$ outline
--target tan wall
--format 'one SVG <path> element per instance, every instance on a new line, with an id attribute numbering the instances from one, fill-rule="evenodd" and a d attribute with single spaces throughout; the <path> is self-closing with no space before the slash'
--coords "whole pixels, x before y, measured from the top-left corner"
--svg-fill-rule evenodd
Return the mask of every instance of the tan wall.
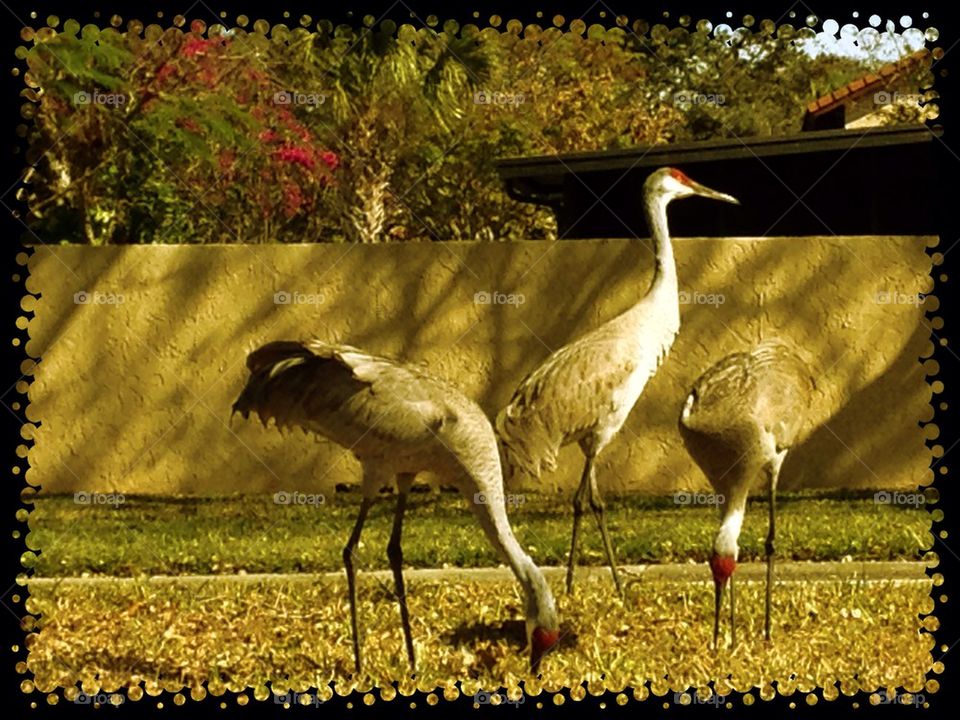
<path id="1" fill-rule="evenodd" d="M 516 383 L 552 350 L 630 306 L 650 280 L 650 246 L 637 240 L 548 242 L 278 246 L 222 246 L 42 247 L 30 258 L 28 290 L 41 294 L 29 325 L 28 354 L 42 357 L 29 390 L 28 418 L 43 425 L 23 429 L 35 437 L 27 480 L 52 493 L 77 490 L 211 494 L 299 489 L 322 491 L 356 477 L 357 463 L 338 449 L 297 434 L 286 437 L 235 418 L 232 431 L 227 425 L 230 405 L 245 381 L 245 353 L 267 340 L 311 336 L 355 345 L 386 355 L 425 362 L 437 374 L 456 382 L 491 415 L 507 402 Z M 607 449 L 599 468 L 607 488 L 663 492 L 706 485 L 679 442 L 675 421 L 688 387 L 709 364 L 760 336 L 778 334 L 805 347 L 819 376 L 819 393 L 809 401 L 811 436 L 787 459 L 782 478 L 783 487 L 910 487 L 929 478 L 930 454 L 916 421 L 931 418 L 931 392 L 918 359 L 933 352 L 922 309 L 905 301 L 932 286 L 925 238 L 686 239 L 675 243 L 681 292 L 724 295 L 723 305 L 683 304 L 681 332 L 664 367 L 649 385 L 618 439 Z M 546 487 L 568 487 L 580 471 L 578 449 L 569 446 L 561 455 L 559 472 L 544 480 Z M 524 294 L 523 305 L 476 304 L 473 296 L 482 291 Z M 75 304 L 74 293 L 81 291 L 122 294 L 123 304 Z M 274 304 L 275 291 L 323 295 L 323 304 Z M 877 293 L 889 293 L 890 302 L 877 302 Z"/>

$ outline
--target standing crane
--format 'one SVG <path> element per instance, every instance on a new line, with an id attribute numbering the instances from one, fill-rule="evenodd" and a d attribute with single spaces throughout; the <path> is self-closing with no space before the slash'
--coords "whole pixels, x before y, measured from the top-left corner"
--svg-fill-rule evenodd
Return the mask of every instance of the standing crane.
<path id="1" fill-rule="evenodd" d="M 771 638 L 771 599 L 774 555 L 776 486 L 782 464 L 789 449 L 795 444 L 804 421 L 804 411 L 816 386 L 808 367 L 795 351 L 782 341 L 773 339 L 759 343 L 750 351 L 730 354 L 708 369 L 696 382 L 686 400 L 679 419 L 680 433 L 689 452 L 720 497 L 721 524 L 715 539 L 710 563 L 715 589 L 714 648 L 718 641 L 723 588 L 730 582 L 731 646 L 736 644 L 733 574 L 738 558 L 738 543 L 749 490 L 759 478 L 765 478 L 769 502 L 769 522 L 765 548 L 766 560 L 765 639 Z"/>
<path id="2" fill-rule="evenodd" d="M 487 538 L 514 573 L 523 590 L 531 671 L 535 671 L 543 655 L 560 639 L 554 597 L 542 573 L 517 542 L 506 515 L 500 457 L 492 426 L 482 410 L 453 386 L 418 369 L 344 345 L 334 345 L 317 341 L 274 341 L 251 352 L 246 361 L 251 376 L 232 408 L 246 418 L 256 412 L 265 427 L 272 417 L 279 429 L 295 426 L 328 439 L 352 451 L 363 467 L 362 500 L 356 522 L 342 554 L 348 583 L 355 664 L 358 675 L 362 668 L 356 605 L 355 552 L 367 514 L 385 483 L 396 481 L 398 497 L 387 555 L 392 569 L 410 668 L 416 667 L 402 568 L 401 531 L 408 495 L 416 474 L 430 470 L 457 487 L 464 494 Z"/>
<path id="3" fill-rule="evenodd" d="M 588 503 L 598 524 L 615 584 L 621 597 L 623 593 L 604 517 L 604 505 L 595 479 L 596 458 L 619 431 L 647 383 L 663 361 L 680 327 L 677 273 L 667 224 L 667 206 L 672 200 L 697 195 L 736 204 L 740 201 L 697 183 L 675 168 L 660 168 L 649 176 L 643 186 L 644 205 L 653 243 L 655 266 L 651 285 L 637 303 L 623 313 L 553 353 L 520 383 L 508 405 L 499 413 L 496 423 L 510 473 L 520 470 L 538 479 L 544 470 L 554 471 L 559 448 L 576 441 L 586 457 L 581 479 L 573 500 L 573 526 L 566 584 L 568 594 L 572 590 L 580 521 Z"/>

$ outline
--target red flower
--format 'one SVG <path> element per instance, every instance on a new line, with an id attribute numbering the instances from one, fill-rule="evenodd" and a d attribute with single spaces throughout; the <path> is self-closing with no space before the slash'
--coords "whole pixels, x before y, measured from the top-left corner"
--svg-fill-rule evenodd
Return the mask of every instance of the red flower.
<path id="1" fill-rule="evenodd" d="M 276 150 L 273 156 L 284 162 L 300 165 L 309 169 L 313 169 L 316 164 L 311 152 L 304 148 L 290 146 L 286 146 Z"/>
<path id="2" fill-rule="evenodd" d="M 320 155 L 320 160 L 331 170 L 336 169 L 340 163 L 338 155 L 332 151 L 323 151 Z"/>
<path id="3" fill-rule="evenodd" d="M 293 184 L 287 184 L 284 188 L 284 214 L 288 219 L 299 212 L 303 204 L 303 197 L 299 187 Z"/>
<path id="4" fill-rule="evenodd" d="M 165 80 L 172 75 L 176 73 L 176 68 L 168 63 L 164 63 L 156 72 L 156 79 L 161 82 Z"/>
<path id="5" fill-rule="evenodd" d="M 195 38 L 189 38 L 181 48 L 181 54 L 185 57 L 192 57 L 196 55 L 204 53 L 207 50 L 208 44 L 206 40 Z"/>
<path id="6" fill-rule="evenodd" d="M 263 142 L 273 142 L 279 139 L 275 131 L 269 129 L 259 132 L 259 139 Z"/>

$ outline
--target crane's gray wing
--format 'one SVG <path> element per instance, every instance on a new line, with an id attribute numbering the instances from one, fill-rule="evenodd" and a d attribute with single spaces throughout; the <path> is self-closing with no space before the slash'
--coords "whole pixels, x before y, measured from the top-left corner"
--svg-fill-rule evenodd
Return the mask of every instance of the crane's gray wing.
<path id="1" fill-rule="evenodd" d="M 631 352 L 625 352 L 622 341 L 611 339 L 601 341 L 577 342 L 562 348 L 553 354 L 521 382 L 508 405 L 502 412 L 504 425 L 530 414 L 535 414 L 546 420 L 547 424 L 569 434 L 592 427 L 602 417 L 614 410 L 616 391 L 627 383 L 630 375 L 638 368 Z"/>
<path id="2" fill-rule="evenodd" d="M 695 383 L 691 395 L 693 399 L 692 412 L 683 420 L 683 424 L 692 429 L 715 434 L 726 432 L 733 421 L 747 421 L 774 434 L 778 447 L 788 447 L 793 444 L 803 424 L 815 382 L 807 365 L 797 352 L 780 340 L 767 340 L 747 352 L 739 352 L 728 355 L 709 368 Z"/>
<path id="3" fill-rule="evenodd" d="M 456 412 L 444 399 L 450 389 L 416 369 L 365 352 L 354 347 L 320 342 L 277 341 L 269 343 L 251 353 L 246 362 L 251 375 L 232 409 L 246 418 L 252 412 L 257 414 L 265 425 L 272 418 L 280 428 L 298 427 L 318 433 L 346 447 L 352 447 L 361 441 L 379 438 L 401 443 L 413 443 L 425 440 L 445 423 L 456 421 Z"/>

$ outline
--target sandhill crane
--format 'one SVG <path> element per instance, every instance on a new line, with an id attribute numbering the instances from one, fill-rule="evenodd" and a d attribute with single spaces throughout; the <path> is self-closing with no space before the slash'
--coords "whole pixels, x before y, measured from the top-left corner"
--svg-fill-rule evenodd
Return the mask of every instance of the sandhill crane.
<path id="1" fill-rule="evenodd" d="M 673 342 L 680 325 L 677 275 L 667 221 L 667 206 L 672 200 L 697 195 L 739 205 L 735 198 L 700 185 L 675 168 L 661 168 L 650 175 L 643 186 L 644 203 L 656 261 L 651 285 L 636 304 L 615 318 L 556 351 L 520 383 L 508 405 L 499 412 L 496 424 L 510 474 L 519 469 L 538 479 L 544 469 L 554 471 L 559 448 L 576 441 L 586 458 L 579 486 L 573 498 L 573 525 L 566 583 L 568 593 L 572 591 L 580 522 L 587 501 L 598 523 L 614 582 L 622 598 L 623 592 L 605 522 L 604 505 L 597 486 L 594 468 L 597 457 L 620 429 L 650 378 L 654 375 Z"/>
<path id="2" fill-rule="evenodd" d="M 710 562 L 715 588 L 714 648 L 718 641 L 720 612 L 724 587 L 729 580 L 731 609 L 731 646 L 736 644 L 733 575 L 738 557 L 738 542 L 749 489 L 761 477 L 766 480 L 769 503 L 769 524 L 765 547 L 767 567 L 765 607 L 765 639 L 771 638 L 771 599 L 774 553 L 776 488 L 780 470 L 787 452 L 796 442 L 805 418 L 804 411 L 816 386 L 808 367 L 798 354 L 782 341 L 772 339 L 760 343 L 749 351 L 730 354 L 708 369 L 695 383 L 683 406 L 679 422 L 680 433 L 687 448 L 722 500 L 719 504 L 722 518 Z"/>
<path id="3" fill-rule="evenodd" d="M 499 451 L 491 424 L 481 409 L 453 386 L 418 369 L 344 345 L 331 345 L 317 341 L 273 341 L 250 353 L 246 362 L 251 375 L 232 409 L 246 418 L 254 411 L 265 426 L 272 417 L 280 429 L 295 426 L 320 435 L 352 451 L 363 466 L 362 499 L 356 522 L 342 555 L 347 577 L 356 670 L 362 670 L 357 618 L 354 555 L 367 514 L 384 484 L 395 480 L 399 495 L 387 553 L 392 570 L 410 668 L 416 668 L 402 569 L 401 531 L 408 493 L 416 474 L 430 470 L 457 487 L 467 500 L 488 539 L 514 573 L 524 592 L 527 633 L 532 672 L 559 637 L 554 597 L 542 573 L 515 538 L 506 514 Z"/>

